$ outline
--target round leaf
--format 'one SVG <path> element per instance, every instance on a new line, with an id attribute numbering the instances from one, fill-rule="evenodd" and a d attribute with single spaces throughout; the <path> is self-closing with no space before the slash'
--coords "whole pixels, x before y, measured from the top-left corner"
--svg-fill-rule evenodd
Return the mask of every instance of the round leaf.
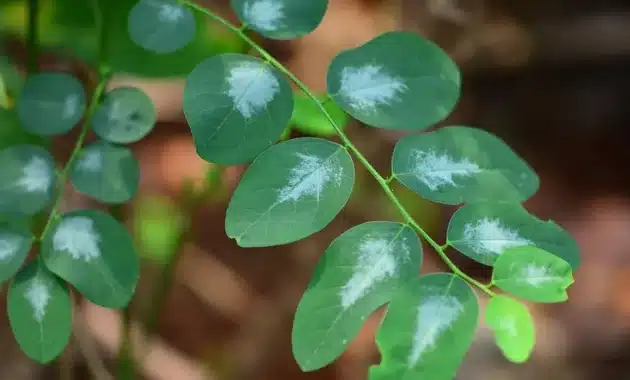
<path id="1" fill-rule="evenodd" d="M 397 143 L 393 153 L 392 170 L 396 178 L 407 187 L 426 199 L 438 203 L 453 205 L 486 201 L 522 202 L 530 197 L 538 190 L 539 178 L 529 165 L 524 161 L 499 138 L 483 130 L 460 126 L 451 126 L 442 128 L 434 132 L 406 136 Z"/>
<path id="2" fill-rule="evenodd" d="M 389 306 L 384 319 L 378 331 L 376 339 L 382 358 L 380 365 L 370 368 L 369 380 L 414 379 L 449 380 L 454 378 L 472 342 L 477 325 L 479 309 L 477 298 L 471 288 L 460 278 L 450 274 L 441 273 L 422 276 L 409 283 L 395 295 Z"/>
<path id="3" fill-rule="evenodd" d="M 191 10 L 175 0 L 141 0 L 130 10 L 128 21 L 128 29 L 131 40 L 146 50 L 161 54 L 172 53 L 184 47 L 194 39 L 196 31 L 196 20 Z"/>
<path id="4" fill-rule="evenodd" d="M 154 128 L 156 121 L 156 110 L 149 96 L 140 89 L 132 87 L 121 87 L 107 93 L 103 102 L 95 113 L 92 119 L 92 127 L 96 135 L 107 141 L 115 143 L 124 144 L 136 142 L 145 137 Z"/>
<path id="5" fill-rule="evenodd" d="M 17 218 L 6 218 L 6 220 L 0 220 L 0 283 L 5 281 L 15 274 L 25 261 L 32 244 L 34 238 L 28 227 L 26 220 Z"/>
<path id="6" fill-rule="evenodd" d="M 18 213 L 28 215 L 32 215 L 42 210 L 51 202 L 55 189 L 56 176 L 53 158 L 43 147 L 30 145 L 16 145 L 0 151 L 0 205 L 0 213 Z"/>
<path id="7" fill-rule="evenodd" d="M 301 93 L 294 93 L 294 109 L 291 120 L 294 129 L 308 135 L 325 137 L 336 136 L 336 131 L 329 121 L 315 102 L 309 97 Z M 336 104 L 332 102 L 326 102 L 328 96 L 317 96 L 318 99 L 339 128 L 343 130 L 349 121 L 349 116 Z"/>
<path id="8" fill-rule="evenodd" d="M 566 301 L 568 297 L 566 290 L 574 281 L 571 267 L 567 262 L 556 256 L 539 248 L 528 246 L 508 248 L 499 257 L 495 263 L 492 278 L 494 284 L 504 291 L 521 298 L 540 303 L 553 303 Z"/>
<path id="9" fill-rule="evenodd" d="M 392 129 L 409 130 L 419 130 L 424 129 L 444 119 L 452 111 L 459 97 L 460 85 L 460 74 L 457 66 L 438 46 L 414 33 L 398 31 L 385 33 L 354 49 L 346 50 L 335 57 L 328 68 L 327 77 L 327 88 L 332 99 L 355 118 L 370 126 Z"/>
<path id="10" fill-rule="evenodd" d="M 184 90 L 183 109 L 192 133 L 198 154 L 204 159 L 211 162 L 225 165 L 247 163 L 278 140 L 287 126 L 293 111 L 293 92 L 287 80 L 276 70 L 258 58 L 237 54 L 224 54 L 207 59 L 199 64 L 188 77 Z"/>
<path id="11" fill-rule="evenodd" d="M 552 221 L 543 221 L 528 213 L 520 203 L 511 203 L 481 202 L 476 204 L 466 205 L 457 210 L 450 220 L 447 235 L 449 244 L 467 256 L 483 264 L 492 266 L 498 257 L 507 249 L 512 247 L 532 245 L 538 247 L 556 255 L 570 263 L 573 269 L 577 269 L 580 263 L 580 254 L 578 245 L 569 233 Z"/>
<path id="12" fill-rule="evenodd" d="M 133 295 L 139 275 L 139 260 L 131 237 L 125 228 L 111 216 L 99 210 L 80 210 L 65 214 L 56 221 L 44 238 L 41 254 L 47 267 L 53 272 L 74 286 L 85 298 L 94 303 L 109 308 L 121 308 L 127 305 Z"/>
<path id="13" fill-rule="evenodd" d="M 81 119 L 86 107 L 85 93 L 82 83 L 75 77 L 66 73 L 54 72 L 29 75 L 17 102 L 18 115 L 24 129 L 32 133 L 44 136 L 62 135 L 70 131 Z"/>
<path id="14" fill-rule="evenodd" d="M 273 146 L 261 154 L 245 172 L 230 201 L 226 217 L 226 233 L 242 247 L 255 247 L 280 245 L 289 243 L 305 238 L 327 226 L 346 204 L 352 191 L 355 175 L 353 162 L 345 148 L 338 144 L 318 138 L 299 138 L 286 141 Z"/>
<path id="15" fill-rule="evenodd" d="M 347 231 L 333 241 L 319 261 L 312 280 L 297 309 L 294 322 L 292 339 L 294 356 L 302 369 L 308 371 L 316 370 L 330 363 L 340 356 L 347 346 L 357 335 L 367 317 L 373 314 L 375 310 L 390 300 L 401 285 L 417 277 L 422 261 L 422 248 L 418 236 L 410 227 L 399 223 L 378 221 L 364 223 Z"/>
<path id="16" fill-rule="evenodd" d="M 533 319 L 525 305 L 508 297 L 500 295 L 497 295 L 491 298 L 487 306 L 485 319 L 487 324 L 493 329 L 497 346 L 500 348 L 506 358 L 511 361 L 517 363 L 524 363 L 530 356 L 535 344 L 535 328 Z"/>
<path id="17" fill-rule="evenodd" d="M 130 149 L 100 140 L 93 143 L 83 148 L 72 164 L 70 170 L 70 180 L 76 190 L 104 203 L 116 204 L 128 201 L 134 196 L 138 188 L 140 173 L 139 164 Z"/>
<path id="18" fill-rule="evenodd" d="M 19 345 L 26 355 L 42 364 L 53 360 L 61 354 L 68 343 L 71 335 L 72 323 L 72 307 L 70 295 L 68 290 L 61 280 L 51 273 L 37 260 L 23 267 L 16 275 L 9 286 L 7 298 L 8 315 L 12 331 Z"/>
<path id="19" fill-rule="evenodd" d="M 231 6 L 236 12 L 240 20 L 248 27 L 266 37 L 271 39 L 282 40 L 289 40 L 304 36 L 316 29 L 321 22 L 327 9 L 328 4 L 328 0 L 312 0 L 306 1 L 284 0 L 231 0 Z"/>

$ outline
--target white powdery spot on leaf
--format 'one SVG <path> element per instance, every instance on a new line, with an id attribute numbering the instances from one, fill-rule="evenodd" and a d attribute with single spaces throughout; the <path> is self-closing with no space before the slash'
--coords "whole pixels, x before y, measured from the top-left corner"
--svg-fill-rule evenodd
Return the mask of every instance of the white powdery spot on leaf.
<path id="1" fill-rule="evenodd" d="M 319 203 L 321 193 L 329 183 L 340 184 L 342 179 L 343 172 L 343 168 L 331 159 L 327 160 L 319 157 L 301 153 L 296 153 L 299 159 L 299 163 L 291 170 L 288 180 L 288 184 L 279 190 L 278 204 L 289 200 L 296 201 L 306 196 L 314 196 Z"/>
<path id="2" fill-rule="evenodd" d="M 227 95 L 231 98 L 236 108 L 246 120 L 248 119 L 266 108 L 280 90 L 280 85 L 270 68 L 265 65 L 254 62 L 240 62 L 229 70 L 229 75 L 227 79 L 228 87 Z"/>
<path id="3" fill-rule="evenodd" d="M 47 192 L 52 184 L 52 171 L 47 161 L 40 157 L 34 155 L 22 169 L 21 177 L 18 180 L 17 185 L 25 191 L 31 193 L 40 193 Z"/>
<path id="4" fill-rule="evenodd" d="M 168 22 L 175 22 L 181 19 L 184 15 L 183 9 L 181 6 L 174 4 L 160 4 L 160 8 L 158 16 L 160 20 Z"/>
<path id="5" fill-rule="evenodd" d="M 393 76 L 386 72 L 379 66 L 371 64 L 359 68 L 349 67 L 345 67 L 341 73 L 341 78 L 340 95 L 347 101 L 350 106 L 356 110 L 365 111 L 375 111 L 378 106 L 388 105 L 397 100 L 399 95 L 407 89 L 407 85 L 400 79 Z"/>
<path id="6" fill-rule="evenodd" d="M 464 229 L 464 238 L 468 243 L 471 249 L 475 252 L 482 255 L 499 255 L 509 248 L 529 245 L 533 245 L 533 242 L 520 236 L 517 231 L 511 229 L 503 225 L 499 219 L 484 218 L 474 223 L 466 223 Z"/>
<path id="7" fill-rule="evenodd" d="M 16 254 L 23 242 L 23 237 L 14 234 L 8 233 L 0 233 L 0 260 L 5 260 L 10 259 Z"/>
<path id="8" fill-rule="evenodd" d="M 530 263 L 523 267 L 520 272 L 520 276 L 521 280 L 527 284 L 537 288 L 546 284 L 555 282 L 559 282 L 560 278 L 554 274 L 550 267 L 546 265 L 538 265 L 534 263 Z"/>
<path id="9" fill-rule="evenodd" d="M 98 172 L 102 170 L 104 164 L 103 159 L 103 155 L 101 151 L 97 149 L 89 149 L 84 151 L 84 153 L 77 162 L 78 169 L 91 172 Z"/>
<path id="10" fill-rule="evenodd" d="M 42 323 L 46 313 L 46 309 L 50 301 L 51 296 L 50 291 L 46 283 L 39 278 L 35 278 L 26 290 L 25 297 L 31 306 L 33 310 L 33 317 L 38 323 Z"/>
<path id="11" fill-rule="evenodd" d="M 79 103 L 79 96 L 75 94 L 72 94 L 67 96 L 64 102 L 63 109 L 63 119 L 70 119 L 74 117 L 78 113 Z"/>
<path id="12" fill-rule="evenodd" d="M 401 250 L 401 254 L 408 256 L 409 254 L 407 246 L 403 244 L 397 244 L 389 240 L 381 238 L 367 237 L 360 245 L 358 250 L 359 254 L 352 277 L 341 289 L 339 295 L 341 300 L 341 304 L 344 309 L 348 308 L 361 298 L 375 285 L 379 282 L 385 279 L 396 275 L 398 266 L 394 253 L 395 249 Z"/>
<path id="13" fill-rule="evenodd" d="M 463 310 L 463 306 L 456 297 L 451 296 L 431 295 L 424 299 L 418 308 L 416 326 L 412 347 L 408 361 L 409 368 L 413 366 L 421 359 L 422 355 L 434 348 L 439 338 L 457 319 Z"/>
<path id="14" fill-rule="evenodd" d="M 81 216 L 65 217 L 60 223 L 55 230 L 53 237 L 53 247 L 55 251 L 61 251 L 66 252 L 74 259 L 88 262 L 101 256 L 100 247 L 99 249 L 100 238 L 94 227 L 94 221 L 89 218 Z"/>
<path id="15" fill-rule="evenodd" d="M 515 337 L 519 334 L 517 334 L 516 322 L 514 318 L 506 316 L 500 319 L 498 328 L 502 331 L 513 337 Z"/>
<path id="16" fill-rule="evenodd" d="M 431 190 L 435 191 L 445 186 L 449 186 L 458 187 L 454 177 L 470 177 L 481 171 L 481 168 L 475 163 L 465 158 L 458 161 L 453 159 L 446 154 L 438 154 L 432 150 L 427 152 L 416 150 L 413 154 L 414 165 L 413 174 Z"/>
<path id="17" fill-rule="evenodd" d="M 282 1 L 266 0 L 255 0 L 249 2 L 244 5 L 244 15 L 247 22 L 259 29 L 265 31 L 273 31 L 277 30 L 283 26 L 282 20 L 285 18 L 284 9 L 284 5 Z"/>

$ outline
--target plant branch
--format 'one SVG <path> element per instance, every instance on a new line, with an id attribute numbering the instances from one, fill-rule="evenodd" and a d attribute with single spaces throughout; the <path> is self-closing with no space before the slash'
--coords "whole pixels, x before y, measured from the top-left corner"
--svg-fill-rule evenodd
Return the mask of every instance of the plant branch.
<path id="1" fill-rule="evenodd" d="M 39 0 L 29 0 L 27 6 L 27 58 L 27 72 L 30 74 L 37 72 L 39 57 L 39 45 L 38 34 L 39 32 L 38 23 L 40 7 Z"/>
<path id="2" fill-rule="evenodd" d="M 312 101 L 316 103 L 319 109 L 334 129 L 346 148 L 351 151 L 380 185 L 387 196 L 394 204 L 399 211 L 406 223 L 416 231 L 440 256 L 453 273 L 475 286 L 490 296 L 494 296 L 494 292 L 485 285 L 466 274 L 460 269 L 455 264 L 446 254 L 444 249 L 425 231 L 419 225 L 413 218 L 395 194 L 389 185 L 389 179 L 385 179 L 374 167 L 369 161 L 358 149 L 338 125 L 326 109 L 323 104 L 310 89 L 289 70 L 282 64 L 272 56 L 262 47 L 245 34 L 241 29 L 220 16 L 211 11 L 188 0 L 182 0 L 182 3 L 194 10 L 199 12 L 217 21 L 225 26 L 235 33 L 253 49 L 261 55 L 268 63 L 291 79 Z"/>

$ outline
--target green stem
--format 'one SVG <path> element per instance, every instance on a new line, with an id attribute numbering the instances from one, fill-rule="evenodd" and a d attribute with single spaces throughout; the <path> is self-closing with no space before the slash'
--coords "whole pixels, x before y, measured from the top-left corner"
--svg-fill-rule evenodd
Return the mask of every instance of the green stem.
<path id="1" fill-rule="evenodd" d="M 388 180 L 383 177 L 351 141 L 327 111 L 322 102 L 312 93 L 308 87 L 291 72 L 264 49 L 249 37 L 245 33 L 225 19 L 209 10 L 187 0 L 181 0 L 187 6 L 215 20 L 228 28 L 235 33 L 253 49 L 261 55 L 271 65 L 291 79 L 311 100 L 315 102 L 322 113 L 334 129 L 346 148 L 351 151 L 376 180 L 380 185 L 387 196 L 394 204 L 399 211 L 406 223 L 414 229 L 440 256 L 453 273 L 481 290 L 490 296 L 494 296 L 494 292 L 478 281 L 469 276 L 459 269 L 436 241 L 432 239 L 428 233 L 421 228 L 398 199 L 389 185 Z"/>
<path id="2" fill-rule="evenodd" d="M 27 70 L 29 74 L 35 73 L 37 71 L 39 58 L 38 22 L 39 14 L 39 0 L 29 0 L 27 11 L 28 12 L 27 19 L 28 30 L 27 31 Z"/>

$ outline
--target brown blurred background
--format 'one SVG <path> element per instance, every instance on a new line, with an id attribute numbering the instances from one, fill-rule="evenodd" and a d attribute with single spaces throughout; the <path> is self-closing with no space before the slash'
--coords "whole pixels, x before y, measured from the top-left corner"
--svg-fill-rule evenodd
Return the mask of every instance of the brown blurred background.
<path id="1" fill-rule="evenodd" d="M 441 45 L 463 69 L 463 93 L 458 107 L 444 124 L 462 124 L 486 128 L 501 137 L 530 163 L 541 177 L 541 189 L 525 206 L 540 219 L 552 218 L 575 237 L 582 249 L 583 264 L 576 274 L 568 303 L 548 306 L 530 305 L 537 323 L 537 346 L 528 364 L 512 365 L 500 355 L 486 326 L 481 323 L 474 343 L 459 374 L 460 380 L 553 380 L 630 379 L 630 269 L 630 206 L 628 128 L 630 117 L 630 3 L 622 0 L 560 0 L 534 1 L 481 0 L 332 0 L 321 27 L 307 37 L 289 42 L 260 41 L 310 87 L 323 92 L 327 64 L 341 50 L 354 47 L 392 28 L 416 31 Z M 373 338 L 380 313 L 367 322 L 363 330 L 339 361 L 315 373 L 302 374 L 292 358 L 290 336 L 293 313 L 319 256 L 337 234 L 367 220 L 398 218 L 374 181 L 360 168 L 351 203 L 324 231 L 296 244 L 264 249 L 241 249 L 225 236 L 223 220 L 229 195 L 244 167 L 233 167 L 221 171 L 223 190 L 196 210 L 190 238 L 179 252 L 173 281 L 166 289 L 166 304 L 157 317 L 157 334 L 147 334 L 139 321 L 147 305 L 152 305 L 163 267 L 145 258 L 141 284 L 129 313 L 107 310 L 82 302 L 78 305 L 73 343 L 58 365 L 35 366 L 16 347 L 3 311 L 0 326 L 0 379 L 117 379 L 115 358 L 121 341 L 120 320 L 129 317 L 139 373 L 144 379 L 169 380 L 366 379 L 368 366 L 379 361 Z M 159 110 L 160 123 L 150 137 L 133 146 L 142 164 L 141 190 L 135 201 L 120 212 L 132 227 L 135 206 L 152 196 L 166 196 L 176 202 L 186 180 L 202 184 L 209 167 L 197 157 L 181 111 L 183 78 L 140 79 L 129 75 L 117 78 L 112 86 L 131 83 L 149 92 Z M 348 129 L 352 139 L 383 173 L 387 173 L 393 144 L 402 134 L 381 131 L 352 122 Z M 420 223 L 441 241 L 453 209 L 431 205 L 398 189 Z M 484 280 L 490 271 L 462 257 L 455 260 L 467 271 Z M 426 247 L 424 271 L 446 270 L 439 259 Z M 92 204 L 69 189 L 64 207 L 71 208 Z M 54 141 L 62 160 L 73 142 L 73 135 Z M 202 2 L 233 20 L 226 1 L 206 1 Z M 42 66 L 59 64 L 54 54 L 45 57 Z"/>

